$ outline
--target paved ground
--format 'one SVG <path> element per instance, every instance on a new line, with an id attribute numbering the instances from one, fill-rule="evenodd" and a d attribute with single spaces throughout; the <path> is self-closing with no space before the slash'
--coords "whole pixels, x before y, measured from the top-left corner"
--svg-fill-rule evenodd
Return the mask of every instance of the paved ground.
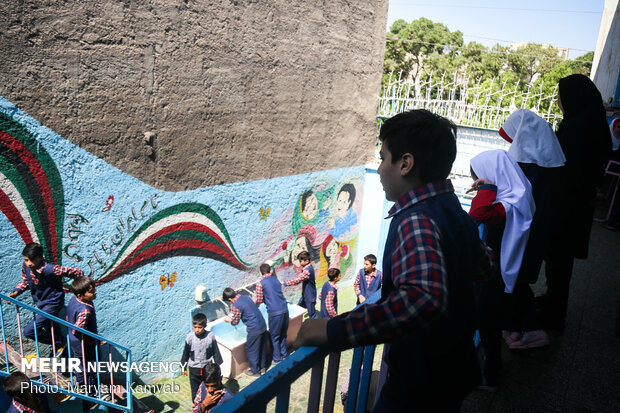
<path id="1" fill-rule="evenodd" d="M 505 346 L 503 356 L 504 366 L 500 388 L 492 394 L 477 390 L 464 402 L 463 413 L 560 412 L 574 413 L 597 412 L 620 413 L 620 340 L 614 336 L 614 322 L 620 298 L 620 231 L 609 231 L 594 223 L 588 260 L 576 260 L 571 288 L 565 332 L 550 332 L 552 343 L 551 348 L 524 353 L 511 353 Z M 539 293 L 544 292 L 544 282 L 539 282 L 536 287 Z"/>
<path id="2" fill-rule="evenodd" d="M 570 413 L 603 412 L 620 413 L 620 340 L 614 336 L 614 322 L 620 296 L 620 231 L 611 232 L 594 223 L 589 260 L 576 260 L 572 284 L 566 328 L 564 332 L 550 332 L 552 344 L 549 348 L 522 353 L 513 353 L 504 347 L 504 368 L 500 387 L 494 394 L 477 390 L 468 397 L 463 406 L 462 413 L 510 413 L 565 412 Z M 159 384 L 175 382 L 181 386 L 181 392 L 176 394 L 142 395 L 141 400 L 160 412 L 190 412 L 188 378 L 180 377 Z M 290 412 L 305 412 L 309 373 L 295 383 L 291 393 Z M 225 384 L 235 392 L 250 383 L 252 378 L 242 376 Z M 352 306 L 352 288 L 342 292 L 341 308 Z M 340 375 L 341 381 L 350 363 L 351 352 L 345 352 L 342 358 Z M 538 293 L 544 292 L 544 276 L 536 287 Z M 336 412 L 342 411 L 338 405 Z M 273 405 L 267 411 L 273 411 Z"/>

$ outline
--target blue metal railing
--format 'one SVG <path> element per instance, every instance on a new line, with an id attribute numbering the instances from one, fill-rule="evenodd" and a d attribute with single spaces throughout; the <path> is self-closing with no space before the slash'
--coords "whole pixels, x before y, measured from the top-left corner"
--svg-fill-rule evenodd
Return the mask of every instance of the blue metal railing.
<path id="1" fill-rule="evenodd" d="M 119 344 L 70 323 L 57 317 L 51 315 L 37 308 L 21 302 L 4 294 L 0 293 L 0 325 L 3 343 L 5 369 L 0 369 L 0 375 L 6 377 L 11 373 L 9 357 L 9 347 L 6 333 L 4 308 L 7 302 L 16 306 L 20 347 L 20 357 L 24 358 L 19 308 L 41 316 L 51 321 L 51 325 L 58 324 L 67 327 L 67 343 L 69 342 L 69 336 L 73 330 L 100 342 L 104 342 L 108 345 L 109 361 L 112 362 L 111 347 L 126 353 L 125 360 L 130 367 L 132 363 L 131 350 Z M 35 385 L 45 387 L 52 393 L 60 393 L 112 408 L 132 412 L 132 371 L 128 366 L 125 376 L 126 405 L 122 405 L 114 402 L 114 384 L 112 374 L 110 372 L 110 385 L 112 401 L 101 399 L 101 377 L 97 371 L 97 398 L 73 391 L 73 373 L 70 372 L 70 388 L 64 388 L 58 385 L 58 373 L 54 373 L 56 380 L 56 385 L 44 380 L 43 374 L 39 369 L 39 380 L 30 379 Z M 37 362 L 40 358 L 39 344 L 37 340 L 36 318 L 34 322 L 35 345 Z M 95 353 L 96 366 L 99 366 L 99 350 L 97 345 Z M 67 345 L 68 357 L 71 358 L 71 346 Z M 51 328 L 53 337 L 55 328 Z M 86 371 L 85 367 L 82 363 L 82 370 Z"/>
<path id="2" fill-rule="evenodd" d="M 265 412 L 268 403 L 276 397 L 276 413 L 283 413 L 288 411 L 291 387 L 292 383 L 312 368 L 310 387 L 308 394 L 308 413 L 314 413 L 319 411 L 324 364 L 325 358 L 329 356 L 325 388 L 323 399 L 323 412 L 328 413 L 333 411 L 335 400 L 340 353 L 330 353 L 326 350 L 315 347 L 301 347 L 262 376 L 249 385 L 231 399 L 218 407 L 218 412 L 222 413 L 231 412 Z M 345 412 L 364 412 L 368 397 L 372 366 L 376 345 L 354 348 L 353 358 L 351 367 L 348 394 L 345 406 Z M 377 302 L 381 296 L 379 290 L 359 306 Z"/>

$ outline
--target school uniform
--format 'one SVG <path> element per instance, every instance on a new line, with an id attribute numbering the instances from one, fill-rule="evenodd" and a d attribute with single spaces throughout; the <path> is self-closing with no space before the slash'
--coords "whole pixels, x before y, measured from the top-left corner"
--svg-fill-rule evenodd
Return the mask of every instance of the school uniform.
<path id="1" fill-rule="evenodd" d="M 84 274 L 80 269 L 71 267 L 63 267 L 50 263 L 43 262 L 39 268 L 33 271 L 24 263 L 22 263 L 22 280 L 14 288 L 14 292 L 20 294 L 26 290 L 30 290 L 35 306 L 45 312 L 54 316 L 58 316 L 64 305 L 65 294 L 63 290 L 62 277 L 76 278 L 76 277 Z M 25 336 L 33 340 L 35 339 L 35 320 L 37 329 L 36 334 L 38 341 L 47 344 L 52 344 L 51 328 L 52 324 L 49 319 L 35 313 L 34 320 L 27 324 L 23 330 Z M 54 325 L 54 339 L 57 350 L 62 344 L 62 333 L 58 325 Z"/>
<path id="2" fill-rule="evenodd" d="M 370 297 L 373 294 L 381 289 L 382 281 L 382 272 L 376 268 L 371 274 L 366 274 L 364 269 L 360 269 L 354 282 L 354 290 L 358 298 L 357 301 L 359 305 L 359 296 L 361 295 L 366 298 Z M 371 279 L 369 284 L 368 279 Z"/>
<path id="3" fill-rule="evenodd" d="M 269 328 L 269 333 L 273 348 L 273 361 L 277 363 L 283 360 L 287 355 L 287 333 L 289 322 L 288 304 L 283 294 L 281 284 L 275 275 L 267 275 L 262 277 L 261 281 L 257 284 L 256 293 L 256 303 L 257 305 L 264 301 L 267 309 Z"/>
<path id="4" fill-rule="evenodd" d="M 337 297 L 337 288 L 335 284 L 329 281 L 326 281 L 323 286 L 320 294 L 321 300 L 321 318 L 331 318 L 337 315 L 338 302 Z"/>
<path id="5" fill-rule="evenodd" d="M 314 267 L 310 264 L 308 264 L 303 269 L 301 273 L 296 277 L 285 281 L 286 286 L 290 286 L 302 283 L 302 295 L 298 303 L 298 305 L 307 309 L 309 318 L 317 318 L 316 310 L 315 310 L 317 294 L 316 288 L 315 273 Z"/>
<path id="6" fill-rule="evenodd" d="M 200 405 L 205 398 L 207 393 L 207 390 L 204 382 L 201 382 L 199 389 L 196 394 L 196 396 L 194 400 L 194 404 L 193 408 L 192 413 L 202 413 Z M 214 409 L 233 397 L 232 393 L 228 389 L 224 387 L 224 392 L 216 404 L 212 407 L 203 413 L 207 413 L 213 411 Z"/>
<path id="7" fill-rule="evenodd" d="M 82 302 L 75 296 L 71 298 L 67 307 L 67 321 L 70 323 L 96 334 L 98 333 L 96 315 L 95 309 L 93 303 Z M 97 340 L 89 336 L 83 334 L 75 330 L 71 330 L 69 336 L 69 342 L 71 353 L 71 357 L 79 358 L 80 362 L 80 369 L 83 369 L 83 360 L 87 363 L 96 361 Z M 84 381 L 84 374 L 80 372 L 74 373 L 79 386 L 88 385 L 88 395 L 96 394 L 95 387 L 90 386 L 97 386 L 97 373 L 86 371 L 86 384 Z M 84 352 L 82 352 L 82 337 L 84 340 Z"/>
<path id="8" fill-rule="evenodd" d="M 465 396 L 480 383 L 480 371 L 473 342 L 475 315 L 474 280 L 486 277 L 492 264 L 485 248 L 480 241 L 474 223 L 462 209 L 450 181 L 432 182 L 411 190 L 395 203 L 388 216 L 392 218 L 388 233 L 383 260 L 383 281 L 381 302 L 365 305 L 329 320 L 327 324 L 327 334 L 330 349 L 338 351 L 361 345 L 386 343 L 385 360 L 388 366 L 387 379 L 373 411 L 379 412 L 416 410 L 434 412 L 456 411 Z"/>
<path id="9" fill-rule="evenodd" d="M 212 332 L 206 330 L 198 337 L 195 332 L 189 333 L 186 337 L 185 344 L 181 360 L 181 363 L 188 363 L 189 377 L 192 401 L 203 379 L 203 368 L 210 362 L 221 365 L 223 362 L 215 336 Z"/>
<path id="10" fill-rule="evenodd" d="M 253 300 L 247 296 L 238 294 L 232 306 L 232 325 L 237 325 L 240 319 L 246 325 L 247 331 L 247 335 L 245 347 L 246 353 L 251 371 L 255 374 L 260 374 L 260 371 L 267 368 L 267 356 L 266 341 L 268 340 L 266 324 L 264 319 Z"/>

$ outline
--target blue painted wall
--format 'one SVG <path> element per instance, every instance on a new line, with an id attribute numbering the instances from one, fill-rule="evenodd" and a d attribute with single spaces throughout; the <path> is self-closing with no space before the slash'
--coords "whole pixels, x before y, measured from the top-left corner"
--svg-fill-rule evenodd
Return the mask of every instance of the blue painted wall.
<path id="1" fill-rule="evenodd" d="M 365 251 L 358 251 L 366 168 L 362 166 L 258 181 L 230 184 L 182 192 L 168 192 L 155 189 L 83 150 L 37 122 L 4 99 L 0 97 L 0 113 L 5 115 L 5 122 L 23 126 L 22 137 L 31 133 L 30 149 L 35 158 L 43 158 L 46 151 L 61 179 L 52 186 L 52 191 L 63 191 L 64 211 L 56 204 L 55 211 L 64 222 L 59 230 L 62 235 L 57 247 L 62 265 L 78 267 L 99 281 L 96 305 L 100 334 L 132 349 L 136 361 L 176 361 L 180 357 L 184 336 L 190 331 L 189 313 L 195 307 L 194 290 L 200 284 L 206 287 L 208 299 L 220 297 L 224 288 L 241 286 L 259 279 L 257 266 L 267 259 L 274 260 L 280 278 L 294 277 L 297 269 L 295 260 L 289 257 L 303 249 L 310 250 L 319 273 L 324 275 L 329 265 L 338 265 L 344 272 L 343 282 L 349 283 L 360 264 L 359 260 L 376 241 L 363 243 Z M 213 252 L 205 241 L 201 251 L 162 244 L 151 246 L 149 250 L 155 258 L 148 260 L 134 254 L 134 267 L 114 272 L 122 258 L 123 249 L 130 255 L 138 250 L 131 239 L 152 232 L 153 225 L 169 226 L 174 243 L 190 242 L 182 234 L 183 225 L 196 224 L 196 217 L 210 221 L 223 240 Z M 0 205 L 5 213 L 0 215 L 1 291 L 8 294 L 19 281 L 24 236 L 5 215 L 10 207 L 5 199 Z M 9 195 L 12 179 L 6 172 L 0 188 Z M 299 296 L 299 287 L 288 287 L 287 293 L 292 301 Z M 306 206 L 303 211 L 300 196 L 307 192 Z M 29 292 L 19 297 L 30 304 Z M 168 219 L 159 219 L 167 210 L 172 212 Z M 372 195 L 383 202 L 383 191 Z M 5 158 L 0 168 L 10 169 Z M 222 254 L 222 243 L 229 251 Z M 352 201 L 351 185 L 356 193 Z M 18 205 L 14 195 L 10 203 Z M 340 193 L 345 184 L 348 192 Z M 48 161 L 44 169 L 49 172 Z"/>

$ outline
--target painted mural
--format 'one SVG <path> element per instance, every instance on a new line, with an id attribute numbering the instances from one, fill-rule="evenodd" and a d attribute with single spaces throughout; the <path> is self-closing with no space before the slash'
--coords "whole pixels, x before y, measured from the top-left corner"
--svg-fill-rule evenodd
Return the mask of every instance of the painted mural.
<path id="1" fill-rule="evenodd" d="M 199 285 L 205 286 L 208 300 L 220 297 L 224 287 L 238 287 L 259 281 L 257 265 L 272 259 L 278 276 L 283 279 L 292 277 L 301 270 L 296 258 L 300 251 L 308 251 L 317 270 L 319 287 L 326 278 L 327 268 L 340 267 L 344 280 L 351 279 L 355 272 L 354 252 L 359 230 L 364 170 L 363 166 L 280 178 L 216 186 L 181 192 L 168 192 L 155 189 L 115 168 L 44 127 L 0 96 L 0 235 L 2 292 L 8 293 L 19 280 L 22 249 L 25 243 L 38 242 L 43 245 L 48 259 L 63 265 L 79 267 L 99 284 L 97 303 L 99 330 L 113 340 L 133 349 L 136 360 L 169 360 L 182 350 L 182 339 L 188 330 L 190 313 L 195 306 L 194 289 Z M 300 295 L 299 287 L 290 287 L 285 291 L 291 302 Z"/>

